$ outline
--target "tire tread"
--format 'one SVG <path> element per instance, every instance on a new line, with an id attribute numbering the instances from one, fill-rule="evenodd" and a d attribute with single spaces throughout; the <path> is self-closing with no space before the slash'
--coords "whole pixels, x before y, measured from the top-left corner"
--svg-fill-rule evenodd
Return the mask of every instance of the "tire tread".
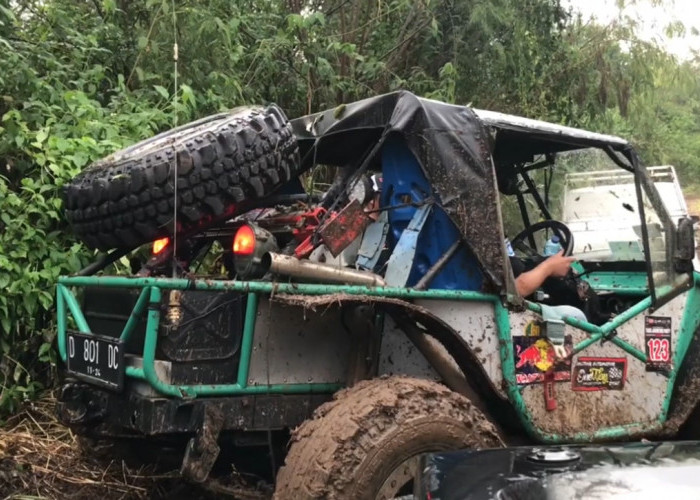
<path id="1" fill-rule="evenodd" d="M 299 150 L 288 121 L 279 107 L 272 105 L 267 108 L 251 108 L 228 115 L 224 114 L 169 131 L 125 149 L 93 164 L 72 180 L 63 191 L 67 218 L 75 234 L 90 247 L 105 250 L 117 247 L 130 248 L 173 233 L 173 180 L 177 166 L 178 198 L 178 232 L 186 233 L 202 229 L 236 213 L 236 204 L 266 196 L 299 173 Z"/>
<path id="2" fill-rule="evenodd" d="M 435 382 L 402 376 L 392 376 L 363 381 L 336 394 L 335 399 L 319 407 L 311 418 L 298 427 L 292 435 L 291 447 L 284 465 L 278 473 L 274 498 L 278 500 L 297 499 L 321 499 L 370 498 L 371 494 L 367 484 L 367 470 L 374 470 L 378 464 L 372 464 L 373 453 L 379 448 L 388 448 L 394 445 L 397 434 L 417 427 L 417 420 L 446 420 L 452 422 L 453 439 L 452 448 L 459 447 L 484 448 L 502 446 L 497 430 L 468 399 Z"/>

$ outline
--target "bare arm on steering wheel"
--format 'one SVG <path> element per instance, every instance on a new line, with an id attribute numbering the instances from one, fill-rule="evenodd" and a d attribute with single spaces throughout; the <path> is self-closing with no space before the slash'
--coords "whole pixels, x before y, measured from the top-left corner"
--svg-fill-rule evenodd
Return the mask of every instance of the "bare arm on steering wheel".
<path id="1" fill-rule="evenodd" d="M 567 257 L 563 255 L 563 251 L 560 252 L 548 258 L 532 269 L 521 274 L 515 279 L 516 289 L 521 296 L 526 297 L 535 292 L 544 282 L 548 277 L 564 277 L 568 272 L 572 262 L 576 259 L 573 257 Z"/>

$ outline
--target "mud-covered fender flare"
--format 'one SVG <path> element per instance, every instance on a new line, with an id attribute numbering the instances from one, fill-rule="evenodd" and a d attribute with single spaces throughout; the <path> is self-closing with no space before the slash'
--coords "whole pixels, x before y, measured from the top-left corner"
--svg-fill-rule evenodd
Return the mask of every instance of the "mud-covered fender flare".
<path id="1" fill-rule="evenodd" d="M 473 391 L 477 401 L 472 401 L 500 422 L 502 426 L 511 427 L 517 420 L 517 416 L 513 408 L 492 383 L 475 353 L 453 328 L 426 308 L 400 299 L 384 297 L 343 294 L 335 294 L 316 296 L 307 295 L 277 294 L 270 298 L 281 303 L 313 310 L 319 307 L 356 305 L 355 304 L 371 305 L 389 314 L 405 332 L 401 325 L 406 323 L 436 340 L 452 358 Z M 441 371 L 428 360 L 432 367 L 438 371 Z"/>
<path id="2" fill-rule="evenodd" d="M 679 368 L 672 394 L 668 416 L 661 434 L 674 436 L 682 429 L 682 438 L 689 438 L 696 439 L 700 432 L 700 396 L 698 392 L 698 380 L 700 380 L 700 326 L 695 329 L 688 350 Z"/>

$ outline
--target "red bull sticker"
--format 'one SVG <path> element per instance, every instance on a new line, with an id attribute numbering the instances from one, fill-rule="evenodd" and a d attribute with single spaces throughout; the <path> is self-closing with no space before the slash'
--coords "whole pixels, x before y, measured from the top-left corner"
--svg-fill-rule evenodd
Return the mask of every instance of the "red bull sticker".
<path id="1" fill-rule="evenodd" d="M 569 381 L 571 377 L 571 365 L 570 358 L 557 361 L 553 346 L 547 338 L 534 336 L 515 336 L 513 339 L 516 382 L 520 385 L 525 385 L 544 382 L 544 373 L 553 368 L 554 381 Z M 573 347 L 571 335 L 566 335 L 565 340 L 565 348 L 569 354 Z"/>

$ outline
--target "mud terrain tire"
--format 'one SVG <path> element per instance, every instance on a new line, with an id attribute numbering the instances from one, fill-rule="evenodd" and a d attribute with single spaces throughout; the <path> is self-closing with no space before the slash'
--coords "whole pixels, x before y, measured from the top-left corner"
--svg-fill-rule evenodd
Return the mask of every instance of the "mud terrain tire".
<path id="1" fill-rule="evenodd" d="M 64 190 L 66 216 L 76 235 L 90 247 L 106 250 L 112 248 L 131 248 L 163 236 L 173 234 L 174 180 L 177 171 L 178 233 L 186 233 L 199 229 L 237 213 L 237 207 L 243 202 L 266 196 L 297 174 L 299 167 L 298 147 L 287 118 L 279 108 L 273 105 L 266 108 L 238 108 L 230 112 L 214 115 L 171 130 L 129 147 L 93 164 L 73 179 Z"/>
<path id="2" fill-rule="evenodd" d="M 462 448 L 482 448 L 503 446 L 495 429 L 469 400 L 441 385 L 431 381 L 402 377 L 389 377 L 360 382 L 351 388 L 339 392 L 334 400 L 319 407 L 312 418 L 303 423 L 293 434 L 291 447 L 284 466 L 278 472 L 275 496 L 277 500 L 300 499 L 375 499 L 390 475 L 401 478 L 406 461 L 424 452 L 452 450 Z"/>

